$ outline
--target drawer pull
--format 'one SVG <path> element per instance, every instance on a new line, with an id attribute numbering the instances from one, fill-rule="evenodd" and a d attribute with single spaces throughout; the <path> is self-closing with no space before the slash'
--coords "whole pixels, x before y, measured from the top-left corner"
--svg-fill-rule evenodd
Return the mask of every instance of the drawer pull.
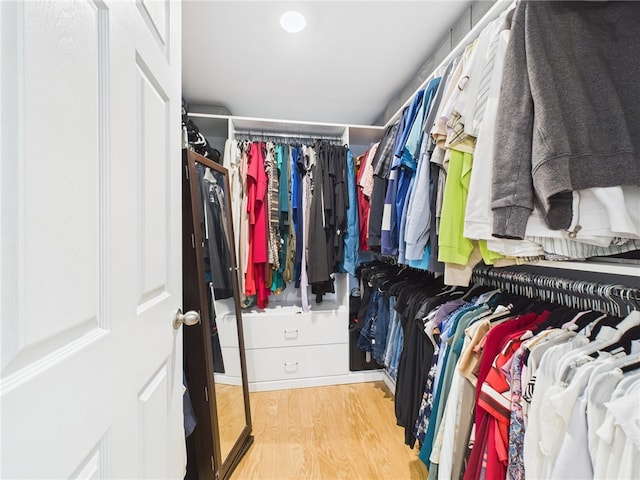
<path id="1" fill-rule="evenodd" d="M 297 369 L 298 364 L 297 360 L 296 362 L 284 362 L 284 366 L 285 368 L 290 367 L 296 367 Z"/>
<path id="2" fill-rule="evenodd" d="M 284 333 L 284 338 L 287 339 L 297 339 L 298 337 L 299 331 L 298 329 L 292 330 L 286 330 L 285 328 Z"/>

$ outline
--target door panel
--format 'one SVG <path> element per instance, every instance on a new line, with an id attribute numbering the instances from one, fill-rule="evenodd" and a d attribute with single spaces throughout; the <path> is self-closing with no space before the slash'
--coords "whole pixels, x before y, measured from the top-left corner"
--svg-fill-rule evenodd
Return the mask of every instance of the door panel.
<path id="1" fill-rule="evenodd" d="M 138 137 L 139 159 L 138 165 L 139 185 L 138 213 L 139 239 L 139 283 L 140 299 L 139 314 L 141 307 L 152 305 L 166 296 L 167 272 L 167 220 L 168 222 L 166 205 L 167 177 L 171 157 L 166 140 L 169 133 L 169 108 L 168 97 L 141 58 L 137 56 L 136 61 L 139 77 L 138 104 Z"/>
<path id="2" fill-rule="evenodd" d="M 149 29 L 153 37 L 157 40 L 159 45 L 164 49 L 167 43 L 167 39 L 169 35 L 168 29 L 169 3 L 165 0 L 137 0 L 137 4 L 139 12 Z"/>
<path id="3" fill-rule="evenodd" d="M 88 455 L 76 472 L 71 477 L 72 479 L 85 480 L 97 480 L 110 478 L 106 469 L 107 465 L 107 451 L 106 453 L 107 438 L 103 437 L 98 444 Z"/>
<path id="4" fill-rule="evenodd" d="M 173 2 L 145 5 L 132 2 L 78 0 L 49 2 L 0 2 L 1 204 L 1 376 L 0 389 L 1 441 L 0 478 L 180 478 L 185 465 L 182 419 L 182 332 L 172 328 L 173 315 L 181 304 L 180 173 L 180 5 Z M 159 26 L 156 34 L 149 27 L 149 19 Z"/>
<path id="5" fill-rule="evenodd" d="M 7 374 L 16 372 L 100 327 L 105 328 L 99 313 L 98 288 L 103 271 L 99 271 L 99 230 L 96 215 L 99 203 L 98 185 L 102 160 L 98 154 L 98 56 L 97 7 L 89 3 L 68 5 L 48 3 L 44 5 L 6 5 L 7 20 L 23 21 L 6 32 L 16 49 L 2 76 L 17 76 L 15 87 L 20 95 L 7 106 L 15 115 L 12 122 L 18 122 L 17 131 L 3 138 L 3 149 L 8 148 L 7 159 L 11 159 L 12 167 L 3 170 L 3 184 L 13 201 L 3 209 L 3 229 L 11 238 L 6 271 L 12 278 L 3 283 L 3 293 L 11 306 L 12 314 L 2 316 L 3 328 L 2 368 Z M 78 28 L 73 31 L 50 27 L 50 19 L 59 20 L 72 15 L 77 19 Z M 65 152 L 66 162 L 53 161 L 51 151 Z M 58 290 L 45 287 L 62 282 L 67 288 Z M 85 135 L 78 135 L 79 121 L 84 123 Z M 74 262 L 77 257 L 89 259 L 81 264 Z M 6 91 L 2 94 L 3 104 L 10 92 Z M 47 36 L 47 42 L 38 41 L 41 35 Z M 34 278 L 33 282 L 23 282 L 23 278 Z M 76 178 L 86 178 L 90 181 L 77 182 Z M 8 217 L 12 218 L 8 226 L 4 221 Z M 83 162 L 69 161 L 81 157 Z"/>
<path id="6" fill-rule="evenodd" d="M 33 346 L 56 337 L 71 328 L 82 325 L 98 327 L 98 232 L 97 214 L 99 199 L 97 185 L 99 181 L 98 122 L 98 10 L 94 4 L 86 2 L 75 4 L 48 3 L 41 5 L 25 4 L 25 22 L 23 31 L 24 103 L 24 175 L 20 186 L 24 208 L 21 215 L 22 238 L 19 262 L 23 267 L 22 278 L 39 278 L 38 282 L 25 282 L 21 300 L 24 316 L 21 325 L 22 347 Z M 74 29 L 51 28 L 51 19 L 60 26 L 68 24 L 67 17 L 73 18 Z M 52 161 L 51 154 L 55 151 L 64 152 L 68 162 Z M 42 288 L 56 283 L 65 283 L 65 290 Z M 92 259 L 81 263 L 75 262 L 77 258 Z M 48 113 L 40 113 L 44 105 Z M 46 35 L 47 41 L 42 42 L 42 35 Z"/>
<path id="7" fill-rule="evenodd" d="M 139 438 L 141 455 L 139 455 L 139 478 L 162 478 L 166 471 L 166 465 L 168 457 L 171 453 L 168 449 L 167 429 L 158 429 L 156 425 L 157 419 L 167 417 L 170 393 L 167 364 L 165 363 L 138 395 L 138 400 L 140 416 L 139 423 Z"/>

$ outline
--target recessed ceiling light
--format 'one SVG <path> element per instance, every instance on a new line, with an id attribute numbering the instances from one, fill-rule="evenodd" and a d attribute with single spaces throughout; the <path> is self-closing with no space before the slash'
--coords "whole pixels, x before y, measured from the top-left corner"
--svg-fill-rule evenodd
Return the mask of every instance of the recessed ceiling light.
<path id="1" fill-rule="evenodd" d="M 301 13 L 294 11 L 290 11 L 285 13 L 281 16 L 280 23 L 281 27 L 286 31 L 290 33 L 297 33 L 301 31 L 305 28 L 306 22 L 305 17 Z"/>

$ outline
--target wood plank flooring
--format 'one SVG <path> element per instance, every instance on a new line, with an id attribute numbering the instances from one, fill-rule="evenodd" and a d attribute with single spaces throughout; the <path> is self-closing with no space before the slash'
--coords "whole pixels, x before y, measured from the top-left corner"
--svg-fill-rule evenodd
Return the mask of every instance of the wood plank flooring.
<path id="1" fill-rule="evenodd" d="M 418 457 L 418 446 L 411 450 L 404 443 L 404 430 L 396 425 L 393 397 L 383 382 L 375 382 L 323 387 L 250 393 L 250 397 L 255 441 L 232 475 L 231 480 L 252 479 L 372 479 L 418 480 L 427 478 L 427 470 Z"/>

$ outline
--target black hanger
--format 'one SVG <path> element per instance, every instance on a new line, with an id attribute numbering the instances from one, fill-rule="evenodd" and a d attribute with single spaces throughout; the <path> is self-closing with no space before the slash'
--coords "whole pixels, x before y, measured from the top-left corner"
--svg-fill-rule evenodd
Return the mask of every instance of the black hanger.
<path id="1" fill-rule="evenodd" d="M 624 373 L 627 373 L 631 371 L 636 370 L 640 368 L 640 361 L 636 361 L 628 365 L 621 367 L 621 371 Z"/>
<path id="2" fill-rule="evenodd" d="M 599 318 L 603 316 L 602 312 L 596 311 L 593 311 L 582 314 L 574 323 L 577 327 L 577 330 L 580 331 L 584 329 L 588 325 L 595 321 Z M 603 319 L 597 321 L 599 322 L 603 320 Z"/>
<path id="3" fill-rule="evenodd" d="M 640 325 L 632 327 L 623 333 L 622 337 L 618 341 L 603 348 L 599 351 L 610 352 L 622 348 L 627 354 L 631 354 L 631 350 L 632 340 L 640 340 Z"/>
<path id="4" fill-rule="evenodd" d="M 578 312 L 574 309 L 569 307 L 563 306 L 558 306 L 549 316 L 546 321 L 539 325 L 537 331 L 542 331 L 551 328 L 557 328 L 565 323 L 575 317 Z"/>
<path id="5" fill-rule="evenodd" d="M 588 336 L 589 339 L 595 339 L 600 331 L 602 327 L 606 326 L 614 328 L 620 323 L 621 319 L 622 318 L 614 316 L 608 315 L 602 319 L 598 320 L 596 324 Z"/>
<path id="6" fill-rule="evenodd" d="M 489 291 L 494 290 L 494 288 L 485 285 L 475 284 L 466 292 L 462 298 L 464 301 L 468 302 L 474 297 L 479 296 Z"/>

